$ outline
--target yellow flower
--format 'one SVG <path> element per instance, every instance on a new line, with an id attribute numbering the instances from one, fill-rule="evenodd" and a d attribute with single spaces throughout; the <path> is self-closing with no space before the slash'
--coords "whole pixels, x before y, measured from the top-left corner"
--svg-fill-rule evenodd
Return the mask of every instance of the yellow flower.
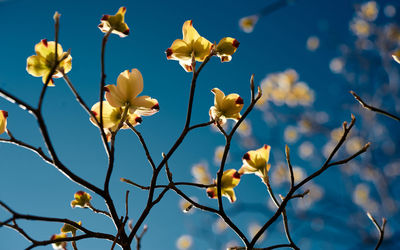
<path id="1" fill-rule="evenodd" d="M 307 39 L 306 46 L 309 51 L 314 51 L 318 49 L 320 44 L 320 41 L 318 37 L 316 36 L 311 36 Z"/>
<path id="2" fill-rule="evenodd" d="M 400 49 L 396 50 L 394 53 L 393 51 L 392 57 L 396 62 L 400 64 Z"/>
<path id="3" fill-rule="evenodd" d="M 67 242 L 63 241 L 65 242 L 61 242 L 53 243 L 52 244 L 53 249 L 58 250 L 58 249 L 62 250 L 66 250 Z M 53 240 L 65 238 L 68 236 L 64 233 L 62 233 L 60 234 L 51 235 L 53 236 L 49 239 L 52 240 Z"/>
<path id="4" fill-rule="evenodd" d="M 200 163 L 193 166 L 192 165 L 191 171 L 192 175 L 194 178 L 196 183 L 206 184 L 210 184 L 211 183 L 211 179 L 207 165 L 203 163 Z"/>
<path id="5" fill-rule="evenodd" d="M 371 26 L 368 22 L 364 20 L 359 18 L 356 18 L 352 20 L 350 24 L 350 27 L 354 34 L 356 34 L 358 37 L 365 38 L 369 36 L 371 32 Z"/>
<path id="6" fill-rule="evenodd" d="M 136 69 L 132 69 L 132 71 L 126 70 L 119 75 L 117 81 L 117 85 L 109 85 L 105 86 L 105 97 L 110 105 L 116 108 L 125 107 L 129 108 L 129 113 L 144 116 L 149 116 L 154 114 L 159 111 L 159 105 L 157 100 L 152 98 L 148 96 L 138 96 L 143 90 L 143 79 L 140 71 Z"/>
<path id="7" fill-rule="evenodd" d="M 359 11 L 358 10 L 358 15 L 365 19 L 369 21 L 373 21 L 377 18 L 378 14 L 378 7 L 376 2 L 374 1 L 370 1 L 361 5 L 361 7 Z"/>
<path id="8" fill-rule="evenodd" d="M 345 64 L 344 60 L 340 58 L 333 58 L 330 62 L 329 67 L 332 72 L 338 74 L 342 72 L 344 72 L 343 71 Z"/>
<path id="9" fill-rule="evenodd" d="M 117 128 L 122 118 L 124 109 L 122 108 L 115 108 L 110 105 L 107 101 L 103 101 L 103 126 L 105 129 L 109 129 L 111 131 L 115 131 Z M 135 126 L 141 123 L 142 122 L 142 118 L 138 115 L 134 113 L 135 114 L 129 114 L 128 113 L 127 118 L 128 122 L 134 126 Z M 97 103 L 92 106 L 91 111 L 94 116 L 95 116 L 98 122 L 100 121 L 100 102 Z M 121 129 L 125 129 L 129 128 L 127 124 L 124 123 Z M 97 125 L 93 117 L 90 117 L 91 122 L 95 125 Z"/>
<path id="10" fill-rule="evenodd" d="M 3 110 L 0 110 L 0 134 L 4 133 L 6 131 L 7 127 L 7 122 L 8 112 Z"/>
<path id="11" fill-rule="evenodd" d="M 90 207 L 91 205 L 90 201 L 92 198 L 89 194 L 83 191 L 79 191 L 74 194 L 74 196 L 75 200 L 71 201 L 71 206 L 72 208 L 79 207 L 83 208 Z"/>
<path id="12" fill-rule="evenodd" d="M 125 22 L 124 18 L 126 11 L 126 7 L 120 7 L 118 11 L 115 15 L 111 16 L 109 15 L 105 15 L 101 18 L 101 22 L 98 26 L 101 31 L 105 33 L 106 33 L 112 28 L 112 33 L 119 35 L 121 38 L 125 37 L 130 34 L 129 33 L 130 31 L 128 26 Z"/>
<path id="13" fill-rule="evenodd" d="M 196 61 L 202 62 L 209 54 L 213 46 L 213 44 L 199 34 L 193 26 L 192 24 L 192 20 L 188 20 L 183 24 L 182 31 L 183 35 L 183 39 L 177 39 L 172 43 L 171 47 L 166 50 L 167 59 L 178 60 L 180 64 L 185 70 L 187 72 L 192 72 L 192 53 Z"/>
<path id="14" fill-rule="evenodd" d="M 237 94 L 230 94 L 226 96 L 219 88 L 215 88 L 211 90 L 215 94 L 214 102 L 214 106 L 211 107 L 209 111 L 210 118 L 222 125 L 225 124 L 227 119 L 232 119 L 236 121 L 240 119 L 241 116 L 240 113 L 244 103 L 242 98 Z"/>
<path id="15" fill-rule="evenodd" d="M 224 171 L 221 181 L 221 192 L 222 196 L 226 196 L 230 201 L 232 203 L 236 201 L 236 196 L 233 188 L 237 186 L 239 184 L 240 180 L 240 176 L 241 176 L 237 170 L 233 169 L 229 169 L 229 170 Z M 208 187 L 206 191 L 208 196 L 213 199 L 217 199 L 218 197 L 217 191 L 217 187 Z M 216 183 L 217 185 L 217 181 L 213 181 Z"/>
<path id="16" fill-rule="evenodd" d="M 77 228 L 69 224 L 65 223 L 64 223 L 63 227 L 61 229 L 61 233 L 69 233 L 69 232 L 73 235 L 75 235 L 77 230 L 78 230 Z M 82 222 L 80 221 L 76 224 L 81 225 L 82 225 Z"/>
<path id="17" fill-rule="evenodd" d="M 299 136 L 296 127 L 292 126 L 287 126 L 284 131 L 284 134 L 285 142 L 289 143 L 293 143 L 297 141 Z"/>
<path id="18" fill-rule="evenodd" d="M 183 250 L 190 249 L 191 246 L 193 241 L 191 236 L 189 235 L 183 235 L 179 237 L 176 242 L 176 246 L 179 250 Z"/>
<path id="19" fill-rule="evenodd" d="M 259 16 L 257 15 L 254 15 L 250 16 L 244 17 L 239 20 L 239 25 L 242 30 L 247 33 L 251 33 L 253 31 L 254 27 L 257 22 L 259 18 Z"/>
<path id="20" fill-rule="evenodd" d="M 216 53 L 219 58 L 220 56 L 221 62 L 227 62 L 231 61 L 232 55 L 233 54 L 234 54 L 238 47 L 240 43 L 235 39 L 230 37 L 226 37 L 220 40 L 220 41 L 216 47 Z"/>
<path id="21" fill-rule="evenodd" d="M 270 168 L 270 164 L 267 162 L 269 161 L 270 147 L 269 145 L 265 145 L 259 149 L 255 150 L 248 151 L 243 157 L 243 165 L 239 170 L 240 175 L 245 174 L 249 174 L 254 173 L 260 177 L 263 178 L 268 176 L 268 172 Z"/>
<path id="22" fill-rule="evenodd" d="M 30 56 L 27 60 L 27 69 L 28 73 L 36 77 L 42 77 L 42 82 L 45 83 L 48 76 L 51 70 L 55 63 L 55 42 L 53 41 L 48 42 L 45 38 L 35 45 L 35 51 L 37 55 Z M 72 58 L 69 54 L 64 60 L 60 62 L 54 74 L 52 75 L 48 85 L 50 86 L 54 86 L 54 82 L 52 78 L 58 78 L 62 77 L 62 72 L 67 73 L 71 70 L 72 66 Z M 57 52 L 58 60 L 60 60 L 69 52 L 63 52 L 62 46 L 59 43 L 57 47 Z"/>

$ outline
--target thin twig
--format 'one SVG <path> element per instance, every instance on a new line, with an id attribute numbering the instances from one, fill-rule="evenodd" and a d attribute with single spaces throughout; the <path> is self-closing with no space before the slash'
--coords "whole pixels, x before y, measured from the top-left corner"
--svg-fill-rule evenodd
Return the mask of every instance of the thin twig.
<path id="1" fill-rule="evenodd" d="M 216 184 L 204 184 L 200 183 L 182 182 L 172 182 L 174 185 L 179 186 L 192 186 L 202 188 L 216 187 Z M 134 182 L 128 179 L 124 178 L 120 178 L 121 181 L 130 184 L 143 190 L 149 190 L 150 188 L 150 186 L 144 186 Z M 156 188 L 165 188 L 169 186 L 167 185 L 157 185 L 153 187 Z"/>
<path id="2" fill-rule="evenodd" d="M 140 141 L 145 152 L 147 158 L 153 170 L 155 170 L 156 167 L 152 158 L 150 154 L 149 150 L 145 141 L 143 137 L 139 131 L 135 129 L 133 125 L 127 120 L 126 123 L 132 131 L 136 134 Z"/>
<path id="3" fill-rule="evenodd" d="M 215 124 L 219 130 L 224 136 L 226 138 L 228 138 L 228 135 L 222 127 L 218 121 L 216 121 Z"/>
<path id="4" fill-rule="evenodd" d="M 32 243 L 27 249 L 31 249 L 38 246 L 48 245 L 54 243 L 65 241 L 67 242 L 72 241 L 77 241 L 82 239 L 91 238 L 95 238 L 106 239 L 112 241 L 114 240 L 114 236 L 112 235 L 96 232 L 94 232 L 73 221 L 66 219 L 50 217 L 38 216 L 25 214 L 21 214 L 15 211 L 5 204 L 4 202 L 0 201 L 0 206 L 2 207 L 12 215 L 12 217 L 4 222 L 0 223 L 0 225 L 5 226 L 12 228 L 20 233 Z M 85 233 L 84 235 L 73 237 L 51 240 L 43 241 L 39 241 L 35 240 L 29 236 L 26 232 L 16 224 L 16 220 L 20 220 L 37 221 L 51 222 L 64 223 L 68 224 L 80 230 Z M 12 221 L 14 222 L 14 226 L 9 224 L 7 224 Z"/>
<path id="5" fill-rule="evenodd" d="M 143 222 L 151 210 L 153 201 L 155 188 L 158 176 L 161 170 L 166 162 L 172 155 L 182 142 L 190 130 L 190 124 L 192 112 L 192 107 L 193 103 L 197 79 L 200 72 L 210 59 L 211 57 L 215 55 L 215 51 L 213 49 L 200 66 L 198 70 L 193 66 L 193 73 L 190 90 L 188 106 L 186 117 L 185 125 L 180 135 L 166 155 L 153 172 L 146 206 L 143 211 L 141 215 L 134 226 L 128 239 L 130 243 L 133 239 L 133 238 L 140 226 Z"/>
<path id="6" fill-rule="evenodd" d="M 300 249 L 294 242 L 291 236 L 289 229 L 288 220 L 287 216 L 286 209 L 283 209 L 282 214 L 284 229 L 288 242 L 289 240 L 290 246 L 293 249 L 299 250 Z M 280 205 L 274 194 L 268 178 L 268 176 L 264 181 L 267 187 L 267 189 L 272 200 L 277 208 L 279 208 Z"/>
<path id="7" fill-rule="evenodd" d="M 141 246 L 141 240 L 144 235 L 147 231 L 148 227 L 147 225 L 144 225 L 142 232 L 139 236 L 135 235 L 136 243 L 137 241 L 136 248 L 138 250 L 140 250 Z"/>
<path id="8" fill-rule="evenodd" d="M 289 169 L 290 177 L 290 185 L 292 189 L 294 185 L 294 176 L 293 169 L 290 159 L 290 150 L 287 144 L 285 147 L 285 152 L 287 164 Z"/>
<path id="9" fill-rule="evenodd" d="M 285 208 L 287 203 L 291 198 L 295 192 L 297 190 L 305 184 L 316 177 L 320 175 L 324 172 L 331 166 L 333 166 L 333 164 L 329 165 L 332 159 L 336 153 L 341 147 L 345 141 L 355 122 L 355 118 L 352 114 L 352 119 L 350 125 L 347 125 L 347 121 L 343 123 L 343 134 L 341 138 L 337 144 L 328 157 L 328 158 L 319 170 L 318 170 L 290 189 L 288 193 L 273 216 L 266 222 L 256 234 L 251 241 L 249 245 L 245 245 L 250 248 L 253 248 L 255 244 L 264 231 L 276 220 Z M 369 143 L 357 152 L 351 156 L 346 159 L 352 159 L 357 156 L 364 152 L 368 149 Z M 335 163 L 335 165 L 343 164 L 348 161 L 342 160 L 344 161 L 339 161 Z"/>
<path id="10" fill-rule="evenodd" d="M 354 97 L 364 108 L 372 111 L 375 112 L 382 114 L 391 118 L 395 120 L 400 121 L 400 117 L 396 115 L 390 113 L 386 111 L 370 105 L 364 102 L 354 91 L 350 91 L 350 92 Z"/>
<path id="11" fill-rule="evenodd" d="M 105 59 L 104 61 L 105 55 L 105 50 L 106 44 L 108 40 L 109 35 L 112 33 L 113 29 L 113 28 L 110 27 L 110 28 L 106 34 L 104 36 L 102 40 L 101 55 L 101 71 L 100 92 L 99 100 L 100 104 L 100 129 L 103 130 L 103 101 L 104 91 L 106 74 L 105 73 Z"/>
<path id="12" fill-rule="evenodd" d="M 93 119 L 92 119 L 96 124 L 99 129 L 102 138 L 103 144 L 108 156 L 110 153 L 110 149 L 107 141 L 107 137 L 104 131 L 104 129 L 101 129 L 101 126 L 99 121 L 98 121 L 93 113 L 84 101 L 75 88 L 67 75 L 62 70 L 63 77 L 65 81 L 74 95 L 77 101 L 82 107 Z"/>
<path id="13" fill-rule="evenodd" d="M 56 12 L 54 20 L 55 22 L 55 46 L 54 63 L 48 75 L 47 76 L 46 80 L 41 92 L 38 103 L 38 107 L 37 109 L 40 114 L 42 106 L 42 105 L 44 98 L 45 93 L 49 83 L 50 83 L 50 80 L 52 80 L 53 75 L 56 71 L 59 64 L 62 60 L 59 61 L 58 58 L 58 43 L 59 23 L 59 16 L 57 12 Z"/>
<path id="14" fill-rule="evenodd" d="M 49 137 L 47 129 L 41 114 L 34 108 L 28 104 L 13 95 L 2 89 L 0 89 L 0 96 L 7 100 L 20 106 L 21 108 L 26 110 L 36 118 L 46 146 L 51 156 L 46 159 L 44 154 L 40 153 L 41 149 L 28 146 L 28 144 L 23 145 L 27 148 L 39 154 L 46 162 L 51 163 L 58 170 L 62 173 L 69 179 L 76 183 L 102 196 L 104 191 L 102 190 L 71 172 L 58 158 Z M 14 144 L 18 144 L 16 140 Z M 50 157 L 50 162 L 47 161 Z"/>
<path id="15" fill-rule="evenodd" d="M 106 216 L 111 218 L 111 217 L 110 213 L 102 210 L 97 209 L 91 205 L 89 205 L 88 208 L 94 212 L 100 214 L 102 214 Z"/>
<path id="16" fill-rule="evenodd" d="M 256 103 L 261 98 L 262 94 L 260 87 L 258 87 L 258 95 L 254 98 L 255 95 L 254 90 L 254 86 L 250 83 L 250 90 L 252 99 L 250 104 L 244 113 L 234 126 L 229 134 L 225 134 L 221 131 L 224 135 L 226 141 L 224 150 L 219 169 L 217 173 L 217 188 L 218 210 L 218 214 L 236 234 L 240 237 L 243 242 L 248 246 L 249 242 L 247 238 L 244 234 L 230 219 L 226 214 L 224 210 L 222 199 L 222 187 L 221 189 L 222 178 L 226 161 L 230 148 L 230 144 L 233 136 L 237 129 L 251 111 Z M 255 78 L 251 78 L 253 82 Z"/>
<path id="17" fill-rule="evenodd" d="M 367 213 L 368 218 L 369 218 L 373 223 L 377 229 L 379 233 L 379 239 L 376 245 L 375 250 L 378 250 L 382 242 L 383 242 L 385 230 L 385 226 L 387 221 L 386 218 L 382 218 L 382 226 L 379 226 L 379 225 L 375 218 L 368 212 Z"/>

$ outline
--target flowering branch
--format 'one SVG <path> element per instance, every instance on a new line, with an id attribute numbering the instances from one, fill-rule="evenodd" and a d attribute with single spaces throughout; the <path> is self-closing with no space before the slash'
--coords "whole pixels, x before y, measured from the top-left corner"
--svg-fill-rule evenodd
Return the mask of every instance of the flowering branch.
<path id="1" fill-rule="evenodd" d="M 12 215 L 12 217 L 3 222 L 0 222 L 0 227 L 3 226 L 9 227 L 17 231 L 21 234 L 32 243 L 27 249 L 31 249 L 35 247 L 40 246 L 48 245 L 53 243 L 62 242 L 77 241 L 82 239 L 91 238 L 97 238 L 104 239 L 112 241 L 114 240 L 114 236 L 107 234 L 96 232 L 91 231 L 77 223 L 73 221 L 67 219 L 48 217 L 38 216 L 25 214 L 21 214 L 15 211 L 5 204 L 4 202 L 0 201 L 0 206 L 2 207 Z M 80 230 L 86 234 L 74 237 L 69 237 L 60 239 L 56 239 L 43 241 L 39 241 L 35 240 L 31 237 L 21 228 L 16 224 L 17 219 L 18 220 L 38 221 L 51 222 L 66 223 Z M 13 225 L 9 224 L 11 222 L 15 223 Z"/>
<path id="2" fill-rule="evenodd" d="M 328 158 L 319 170 L 307 177 L 299 183 L 291 188 L 286 196 L 275 213 L 262 227 L 256 234 L 251 241 L 249 245 L 245 245 L 250 248 L 254 247 L 255 244 L 264 231 L 278 218 L 285 208 L 288 202 L 292 197 L 295 192 L 296 191 L 311 180 L 323 173 L 331 166 L 345 164 L 350 160 L 363 153 L 367 150 L 371 143 L 368 143 L 357 152 L 351 156 L 343 160 L 331 163 L 332 158 L 334 157 L 336 153 L 341 147 L 345 141 L 355 122 L 355 118 L 352 114 L 352 119 L 349 125 L 347 125 L 347 121 L 343 123 L 343 133 L 341 138 L 335 147 L 330 154 Z"/>

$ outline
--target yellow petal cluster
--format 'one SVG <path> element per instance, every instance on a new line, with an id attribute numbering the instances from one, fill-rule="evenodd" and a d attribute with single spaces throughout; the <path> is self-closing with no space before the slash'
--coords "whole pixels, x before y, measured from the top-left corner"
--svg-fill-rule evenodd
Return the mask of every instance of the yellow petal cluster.
<path id="1" fill-rule="evenodd" d="M 363 19 L 359 18 L 354 18 L 351 22 L 350 24 L 350 28 L 352 32 L 356 35 L 361 38 L 365 38 L 369 36 L 371 33 L 371 27 L 370 23 L 369 23 Z"/>
<path id="2" fill-rule="evenodd" d="M 205 184 L 210 184 L 211 182 L 211 178 L 207 165 L 203 163 L 200 163 L 193 166 L 192 165 L 191 171 L 192 175 L 194 178 L 196 183 Z"/>
<path id="3" fill-rule="evenodd" d="M 143 90 L 143 78 L 139 70 L 135 69 L 130 70 L 132 71 L 126 70 L 118 76 L 117 85 L 109 85 L 105 86 L 105 97 L 106 101 L 98 102 L 92 106 L 91 111 L 95 118 L 91 117 L 90 119 L 93 124 L 97 126 L 96 119 L 100 123 L 100 106 L 103 106 L 102 118 L 103 122 L 103 127 L 109 141 L 111 138 L 111 133 L 116 131 L 121 121 L 124 117 L 124 113 L 126 113 L 125 119 L 122 123 L 121 129 L 126 129 L 130 127 L 126 123 L 127 120 L 131 125 L 136 126 L 142 122 L 142 116 L 149 116 L 154 114 L 159 111 L 159 105 L 157 100 L 147 96 L 138 96 Z"/>
<path id="4" fill-rule="evenodd" d="M 231 203 L 232 203 L 236 201 L 236 196 L 234 190 L 235 187 L 239 184 L 240 180 L 240 176 L 241 176 L 237 170 L 233 169 L 229 169 L 229 170 L 224 171 L 221 181 L 221 192 L 222 196 L 228 197 Z M 208 196 L 213 199 L 217 199 L 218 197 L 217 191 L 217 187 L 211 187 L 206 190 Z M 217 181 L 213 181 L 216 183 L 217 185 Z"/>
<path id="5" fill-rule="evenodd" d="M 6 131 L 7 127 L 7 122 L 8 112 L 3 110 L 0 110 L 0 134 L 4 133 Z"/>
<path id="6" fill-rule="evenodd" d="M 192 54 L 195 60 L 201 62 L 208 56 L 213 46 L 213 44 L 203 37 L 199 35 L 196 29 L 193 27 L 192 20 L 188 20 L 183 24 L 182 31 L 183 35 L 183 39 L 177 39 L 172 43 L 171 47 L 166 50 L 167 59 L 178 60 L 181 66 L 188 72 L 192 72 Z"/>
<path id="7" fill-rule="evenodd" d="M 193 71 L 192 64 L 192 57 L 196 61 L 203 62 L 213 49 L 214 45 L 205 38 L 199 35 L 197 31 L 193 26 L 192 20 L 188 20 L 183 24 L 182 31 L 183 35 L 183 39 L 177 39 L 172 43 L 171 47 L 166 50 L 167 59 L 172 60 L 177 60 L 187 73 Z M 240 43 L 234 38 L 227 37 L 222 39 L 217 46 L 215 54 L 220 57 L 222 62 L 230 61 L 232 55 L 236 50 Z"/>
<path id="8" fill-rule="evenodd" d="M 119 75 L 117 81 L 117 85 L 109 85 L 105 86 L 105 97 L 107 101 L 112 107 L 117 108 L 125 107 L 129 109 L 129 114 L 136 114 L 142 116 L 149 116 L 154 114 L 159 111 L 159 104 L 157 100 L 152 98 L 148 96 L 138 96 L 143 90 L 143 79 L 142 75 L 139 70 L 135 69 L 130 70 L 132 71 L 126 70 Z"/>
<path id="9" fill-rule="evenodd" d="M 210 90 L 215 94 L 214 102 L 214 106 L 210 107 L 209 114 L 211 119 L 216 121 L 221 125 L 225 124 L 227 119 L 231 119 L 236 121 L 240 119 L 241 115 L 240 116 L 240 111 L 242 110 L 244 102 L 242 98 L 237 94 L 230 94 L 226 96 L 220 89 L 216 88 Z"/>
<path id="10" fill-rule="evenodd" d="M 221 62 L 227 62 L 231 61 L 232 57 L 232 56 L 236 51 L 239 46 L 240 43 L 235 39 L 230 37 L 226 37 L 222 39 L 221 39 L 219 43 L 217 44 L 216 49 L 216 55 L 221 58 Z"/>
<path id="11" fill-rule="evenodd" d="M 45 83 L 47 78 L 56 62 L 55 57 L 55 42 L 53 41 L 48 42 L 45 38 L 35 45 L 35 49 L 36 55 L 28 56 L 27 63 L 27 67 L 26 69 L 28 73 L 36 77 L 42 77 L 42 82 Z M 54 86 L 54 82 L 52 78 L 57 78 L 62 77 L 62 72 L 67 73 L 71 70 L 72 66 L 72 59 L 71 55 L 67 54 L 69 52 L 63 52 L 62 46 L 58 43 L 57 50 L 57 57 L 59 61 L 66 56 L 66 57 L 63 61 L 60 62 L 56 70 L 52 76 L 48 85 L 50 86 Z"/>
<path id="12" fill-rule="evenodd" d="M 257 15 L 250 15 L 252 16 L 247 16 L 240 19 L 239 22 L 239 26 L 243 32 L 250 33 L 254 30 L 255 25 L 257 22 L 259 18 L 259 16 Z"/>
<path id="13" fill-rule="evenodd" d="M 67 223 L 64 223 L 64 224 L 60 231 L 62 232 L 60 233 L 72 233 L 70 234 L 75 235 L 77 230 L 78 230 L 77 228 Z M 76 224 L 82 225 L 82 222 L 80 221 Z"/>
<path id="14" fill-rule="evenodd" d="M 300 105 L 304 106 L 309 105 L 314 101 L 314 92 L 310 89 L 306 83 L 298 81 L 298 75 L 296 71 L 292 69 L 289 69 L 283 72 L 279 72 L 270 74 L 262 81 L 261 86 L 263 95 L 258 105 L 261 106 L 267 103 L 265 101 L 272 101 L 276 105 L 280 106 L 284 104 L 292 107 Z"/>
<path id="15" fill-rule="evenodd" d="M 379 10 L 378 7 L 377 3 L 374 1 L 369 1 L 364 3 L 360 6 L 360 7 L 359 11 L 357 13 L 360 17 L 368 21 L 373 21 L 377 18 Z"/>
<path id="16" fill-rule="evenodd" d="M 108 103 L 107 101 L 103 101 L 103 128 L 104 128 L 111 131 L 109 132 L 114 132 L 117 128 L 119 124 L 121 121 L 124 112 L 124 108 L 115 108 Z M 142 121 L 142 117 L 134 113 L 132 114 L 127 114 L 127 119 L 131 125 L 135 126 L 141 123 Z M 97 103 L 92 106 L 91 110 L 92 114 L 96 117 L 97 121 L 100 122 L 100 102 Z M 121 128 L 121 129 L 125 129 L 130 128 L 124 122 Z M 93 124 L 97 126 L 97 124 L 93 118 L 92 116 L 90 119 Z"/>
<path id="17" fill-rule="evenodd" d="M 130 31 L 128 26 L 125 22 L 125 19 L 126 7 L 120 7 L 118 11 L 115 15 L 105 15 L 101 18 L 101 22 L 98 26 L 101 31 L 105 33 L 109 32 L 110 29 L 112 29 L 111 33 L 117 34 L 118 35 L 122 38 L 128 36 Z"/>
<path id="18" fill-rule="evenodd" d="M 58 250 L 66 250 L 67 242 L 63 241 L 63 242 L 52 243 L 52 245 L 53 249 Z M 53 236 L 49 239 L 51 240 L 62 239 L 67 237 L 68 236 L 64 233 L 62 233 L 60 234 L 51 235 Z"/>
<path id="19" fill-rule="evenodd" d="M 79 207 L 83 208 L 90 207 L 91 205 L 90 200 L 93 198 L 87 192 L 81 191 L 79 191 L 75 193 L 74 196 L 75 199 L 72 201 L 71 202 L 71 206 L 72 208 Z"/>
<path id="20" fill-rule="evenodd" d="M 245 174 L 251 174 L 253 173 L 263 178 L 267 177 L 270 168 L 270 164 L 268 163 L 269 159 L 270 151 L 270 146 L 268 145 L 264 145 L 264 146 L 256 150 L 252 150 L 247 152 L 243 157 L 242 159 L 243 161 L 243 165 L 239 170 L 240 175 Z"/>

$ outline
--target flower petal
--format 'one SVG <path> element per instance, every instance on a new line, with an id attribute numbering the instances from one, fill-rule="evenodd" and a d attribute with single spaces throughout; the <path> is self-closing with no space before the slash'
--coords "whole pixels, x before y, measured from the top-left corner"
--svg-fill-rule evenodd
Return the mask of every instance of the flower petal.
<path id="1" fill-rule="evenodd" d="M 234 191 L 231 187 L 231 189 L 225 189 L 221 191 L 223 191 L 222 194 L 223 196 L 228 197 L 231 203 L 235 202 L 236 200 L 236 196 Z"/>
<path id="2" fill-rule="evenodd" d="M 268 164 L 270 151 L 270 146 L 266 145 L 263 146 L 263 147 L 257 150 L 252 150 L 247 152 L 243 157 L 243 162 L 244 166 L 241 168 L 240 172 L 241 174 L 246 173 L 253 173 L 257 171 L 263 171 L 266 167 L 268 172 L 269 168 Z M 248 167 L 243 167 L 246 166 Z"/>
<path id="3" fill-rule="evenodd" d="M 184 41 L 180 39 L 176 39 L 171 46 L 171 47 L 166 50 L 167 59 L 179 60 L 188 61 L 190 62 L 191 60 L 192 49 L 190 45 L 189 45 Z"/>
<path id="4" fill-rule="evenodd" d="M 225 97 L 224 91 L 223 93 L 220 89 L 216 88 L 214 88 L 210 91 L 215 95 L 214 101 L 214 105 L 217 109 L 221 109 L 223 105 L 223 101 Z"/>
<path id="5" fill-rule="evenodd" d="M 37 54 L 37 55 L 42 57 L 48 61 L 49 62 L 54 62 L 55 42 L 53 41 L 48 42 L 46 39 L 43 39 L 42 41 L 35 45 L 35 51 Z M 63 53 L 63 51 L 62 47 L 58 42 L 57 50 L 58 58 L 60 58 Z"/>
<path id="6" fill-rule="evenodd" d="M 240 175 L 236 169 L 230 169 L 225 171 L 224 171 L 221 182 L 223 187 L 226 188 L 233 188 L 237 186 L 239 184 L 240 180 Z"/>
<path id="7" fill-rule="evenodd" d="M 72 59 L 71 55 L 69 55 L 62 61 L 61 61 L 58 68 L 62 68 L 64 72 L 64 73 L 68 73 L 72 68 Z M 61 56 L 61 58 L 65 56 L 64 55 L 68 52 L 64 52 Z M 61 74 L 60 77 L 62 76 Z"/>
<path id="8" fill-rule="evenodd" d="M 200 36 L 199 34 L 193 26 L 192 24 L 192 20 L 188 20 L 183 24 L 182 31 L 183 35 L 183 39 L 187 44 L 192 45 Z"/>
<path id="9" fill-rule="evenodd" d="M 90 201 L 92 198 L 89 194 L 83 191 L 79 191 L 74 194 L 75 201 L 74 199 L 71 203 L 71 207 L 73 208 L 76 206 L 84 208 L 90 206 Z"/>
<path id="10" fill-rule="evenodd" d="M 225 97 L 221 106 L 221 110 L 227 118 L 231 118 L 238 117 L 240 118 L 240 114 L 239 113 L 243 107 L 243 105 L 244 103 L 242 98 L 237 94 L 230 94 L 226 96 Z"/>
<path id="11" fill-rule="evenodd" d="M 131 104 L 131 109 L 130 111 L 143 116 L 149 116 L 154 114 L 158 112 L 160 108 L 157 100 L 152 98 L 148 96 L 141 96 L 134 99 Z"/>
<path id="12" fill-rule="evenodd" d="M 133 113 L 135 114 L 128 114 L 128 119 L 129 123 L 133 126 L 136 126 L 142 123 L 142 119 L 140 115 Z M 129 129 L 129 126 L 128 125 L 124 123 L 122 127 L 122 129 Z"/>
<path id="13" fill-rule="evenodd" d="M 125 23 L 125 19 L 124 17 L 126 12 L 126 8 L 124 7 L 120 7 L 118 11 L 115 15 L 112 16 L 108 15 L 104 15 L 101 20 L 101 22 L 98 26 L 101 31 L 105 33 L 107 33 L 110 29 L 111 28 L 113 29 L 112 33 L 119 35 L 122 38 L 127 36 L 130 32 L 128 25 Z"/>
<path id="14" fill-rule="evenodd" d="M 195 57 L 196 61 L 202 62 L 209 54 L 213 45 L 213 44 L 203 37 L 199 37 L 193 44 L 193 50 L 195 54 Z"/>
<path id="15" fill-rule="evenodd" d="M 231 203 L 236 201 L 236 198 L 235 193 L 233 189 L 235 187 L 239 184 L 240 180 L 240 176 L 239 172 L 234 169 L 230 169 L 225 171 L 224 172 L 221 181 L 221 194 L 226 197 L 228 197 Z M 210 198 L 217 199 L 217 187 L 211 187 L 206 190 L 207 194 Z"/>
<path id="16" fill-rule="evenodd" d="M 220 57 L 222 62 L 226 62 L 231 60 L 231 56 L 235 53 L 239 45 L 239 42 L 235 39 L 230 37 L 226 37 L 222 39 L 221 39 L 217 46 L 216 47 L 216 52 L 218 57 Z"/>
<path id="17" fill-rule="evenodd" d="M 108 85 L 106 86 L 105 87 L 105 97 L 107 101 L 111 106 L 116 107 L 123 107 L 126 103 L 124 95 L 123 95 L 115 85 Z"/>
<path id="18" fill-rule="evenodd" d="M 107 129 L 114 128 L 112 127 L 118 126 L 119 123 L 122 117 L 122 109 L 120 108 L 115 108 L 110 105 L 107 101 L 103 101 L 103 127 Z M 100 102 L 98 102 L 92 106 L 91 111 L 99 122 L 100 120 Z M 95 125 L 98 126 L 93 118 L 94 117 L 90 117 L 90 121 Z"/>
<path id="19" fill-rule="evenodd" d="M 184 61 L 180 60 L 179 63 L 184 69 L 186 72 L 191 72 L 193 71 L 193 67 L 191 65 L 191 61 Z"/>
<path id="20" fill-rule="evenodd" d="M 4 133 L 6 131 L 7 123 L 8 112 L 3 110 L 0 110 L 0 134 Z"/>
<path id="21" fill-rule="evenodd" d="M 42 57 L 40 56 L 34 55 L 27 58 L 27 67 L 26 69 L 28 73 L 36 77 L 39 77 L 45 75 L 47 76 L 48 73 L 50 73 L 50 70 L 46 64 L 46 60 Z"/>
<path id="22" fill-rule="evenodd" d="M 244 17 L 239 20 L 239 25 L 242 30 L 247 33 L 251 33 L 253 31 L 254 27 L 257 22 L 259 18 L 259 16 L 257 15 L 254 15 L 250 16 Z"/>
<path id="23" fill-rule="evenodd" d="M 123 99 L 124 103 L 129 102 L 131 105 L 131 101 L 137 97 L 143 90 L 143 78 L 139 70 L 135 69 L 132 69 L 131 73 L 127 70 L 126 70 L 119 75 L 117 81 L 117 87 L 121 96 Z"/>

